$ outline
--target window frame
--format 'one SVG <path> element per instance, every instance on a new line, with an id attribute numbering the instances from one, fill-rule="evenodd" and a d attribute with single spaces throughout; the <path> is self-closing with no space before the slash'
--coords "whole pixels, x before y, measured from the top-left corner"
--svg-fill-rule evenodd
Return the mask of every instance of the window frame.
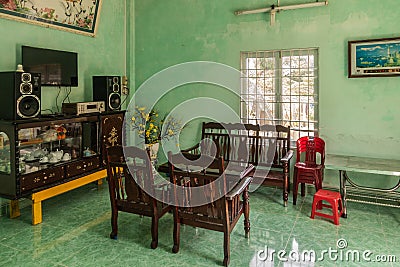
<path id="1" fill-rule="evenodd" d="M 291 126 L 291 139 L 294 141 L 303 136 L 319 136 L 319 48 L 312 47 L 310 48 L 271 50 L 253 51 L 240 51 L 241 79 L 241 87 L 240 114 L 242 122 L 247 123 L 268 124 Z M 255 118 L 251 118 L 250 113 L 247 107 L 251 97 L 255 98 L 252 103 L 258 104 L 261 102 L 257 99 L 259 95 L 257 81 L 259 78 L 264 79 L 262 102 L 263 110 L 268 110 L 267 105 L 273 106 L 270 119 L 261 118 L 260 114 L 256 114 Z M 296 70 L 300 73 L 305 70 L 308 75 L 297 76 L 302 78 L 298 85 L 298 93 L 292 95 L 293 88 L 289 85 L 289 94 L 284 94 L 283 78 L 293 78 L 292 73 Z M 268 71 L 262 71 L 263 77 L 256 76 L 251 76 L 250 71 L 257 72 L 258 68 L 258 59 L 262 59 L 265 63 L 271 60 L 273 76 L 264 75 Z M 308 79 L 307 94 L 303 95 L 301 92 L 301 83 L 305 76 Z M 272 91 L 271 95 L 265 94 L 267 85 L 265 83 L 265 78 L 272 79 Z M 291 109 L 296 103 L 298 106 L 298 119 L 292 119 L 293 114 Z M 306 104 L 307 118 L 304 122 L 301 119 L 302 105 Z M 249 89 L 250 79 L 256 80 L 254 94 L 252 95 Z M 289 119 L 286 119 L 284 114 L 284 105 L 286 102 L 289 106 Z M 255 69 L 250 68 L 248 61 L 249 58 L 256 58 Z M 307 56 L 307 68 L 302 67 L 300 63 L 303 56 Z M 283 64 L 284 60 L 283 57 L 289 57 L 290 67 L 286 69 Z M 299 57 L 298 62 L 298 67 L 292 67 L 292 57 Z M 284 69 L 291 74 L 288 76 L 283 75 Z M 289 97 L 289 102 L 284 101 L 284 97 Z M 307 97 L 307 102 L 302 102 L 303 97 Z M 298 100 L 294 102 L 292 98 L 297 96 Z M 310 57 L 313 57 L 312 62 L 312 66 L 310 66 Z M 298 123 L 298 128 L 292 125 Z M 300 125 L 306 124 L 305 129 Z M 312 106 L 313 112 L 309 112 Z M 273 101 L 269 100 L 269 96 Z"/>

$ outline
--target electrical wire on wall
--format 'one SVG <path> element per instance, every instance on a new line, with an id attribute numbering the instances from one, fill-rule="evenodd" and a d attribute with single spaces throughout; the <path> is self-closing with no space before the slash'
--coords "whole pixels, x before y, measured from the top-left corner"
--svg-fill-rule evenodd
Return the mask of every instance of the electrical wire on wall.
<path id="1" fill-rule="evenodd" d="M 60 110 L 58 104 L 58 98 L 61 92 L 61 88 L 62 90 L 61 86 L 58 86 L 59 91 L 58 91 L 55 102 L 56 103 L 56 107 L 57 111 L 55 112 L 60 113 Z"/>
<path id="2" fill-rule="evenodd" d="M 68 98 L 68 103 L 69 103 L 71 102 L 69 97 L 71 93 L 72 90 L 70 85 L 68 89 L 68 87 L 63 88 L 65 89 L 65 96 L 62 102 L 62 103 L 66 103 L 65 102 Z"/>
<path id="3" fill-rule="evenodd" d="M 71 102 L 69 97 L 72 91 L 72 87 L 71 86 L 69 87 L 64 87 L 64 93 L 65 95 L 61 103 L 61 107 L 63 102 L 64 104 L 67 99 L 69 104 Z M 58 99 L 60 96 L 62 89 L 62 87 L 60 86 L 58 86 L 59 91 L 58 91 L 55 102 L 56 106 L 56 113 L 61 113 L 60 107 L 59 107 L 58 103 Z"/>
<path id="4" fill-rule="evenodd" d="M 121 103 L 120 107 L 121 105 L 121 108 L 127 99 L 128 97 L 128 95 L 125 95 L 125 97 Z"/>
<path id="5" fill-rule="evenodd" d="M 53 110 L 51 109 L 44 109 L 42 110 L 40 111 L 42 112 L 47 111 L 51 112 L 48 114 L 53 114 Z M 41 114 L 44 115 L 48 115 L 46 114 Z"/>

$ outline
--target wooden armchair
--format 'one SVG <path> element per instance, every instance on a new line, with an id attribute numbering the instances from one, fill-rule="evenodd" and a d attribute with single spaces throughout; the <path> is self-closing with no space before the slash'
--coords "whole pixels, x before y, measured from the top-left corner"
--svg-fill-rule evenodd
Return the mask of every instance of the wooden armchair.
<path id="1" fill-rule="evenodd" d="M 215 159 L 204 155 L 182 154 L 173 155 L 169 152 L 169 160 L 170 178 L 174 186 L 175 207 L 174 208 L 174 230 L 173 234 L 174 244 L 172 251 L 176 254 L 179 250 L 180 242 L 180 225 L 182 224 L 223 232 L 224 234 L 224 256 L 223 265 L 228 266 L 230 259 L 230 234 L 234 228 L 242 214 L 244 214 L 244 227 L 246 239 L 249 235 L 250 228 L 249 213 L 248 187 L 252 179 L 251 175 L 254 173 L 254 166 L 252 165 L 246 168 L 241 174 L 236 176 L 236 182 L 233 177 L 228 180 L 224 172 L 224 162 L 223 158 Z"/>
<path id="2" fill-rule="evenodd" d="M 171 207 L 155 199 L 156 194 L 163 194 L 162 189 L 155 184 L 149 157 L 146 151 L 135 147 L 130 147 L 115 146 L 107 148 L 107 167 L 109 191 L 112 211 L 111 223 L 112 227 L 112 231 L 110 235 L 111 239 L 117 239 L 118 228 L 117 221 L 119 211 L 127 212 L 150 217 L 152 218 L 151 230 L 152 236 L 151 248 L 154 249 L 158 246 L 158 221 Z M 126 162 L 126 158 L 130 159 L 129 163 Z"/>

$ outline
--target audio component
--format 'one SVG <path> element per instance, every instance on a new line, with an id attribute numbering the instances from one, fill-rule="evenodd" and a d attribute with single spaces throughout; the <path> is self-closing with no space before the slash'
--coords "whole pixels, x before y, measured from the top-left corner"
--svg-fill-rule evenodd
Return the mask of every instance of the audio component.
<path id="1" fill-rule="evenodd" d="M 105 105 L 104 101 L 96 101 L 94 102 L 85 102 L 67 103 L 63 103 L 62 106 L 62 113 L 67 114 L 77 115 L 93 113 L 100 113 L 105 111 Z"/>
<path id="2" fill-rule="evenodd" d="M 93 101 L 104 101 L 106 105 L 106 111 L 115 111 L 121 109 L 121 76 L 93 76 L 92 78 L 93 84 Z"/>
<path id="3" fill-rule="evenodd" d="M 41 73 L 17 72 L 13 71 L 11 72 L 0 72 L 0 90 L 1 94 L 0 101 L 0 119 L 12 120 L 28 119 L 40 116 L 41 108 Z"/>

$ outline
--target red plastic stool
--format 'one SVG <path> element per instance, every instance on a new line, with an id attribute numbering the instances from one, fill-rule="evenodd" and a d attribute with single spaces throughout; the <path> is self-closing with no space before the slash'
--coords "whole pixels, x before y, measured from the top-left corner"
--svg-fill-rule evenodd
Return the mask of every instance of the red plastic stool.
<path id="1" fill-rule="evenodd" d="M 339 225 L 339 217 L 343 214 L 343 210 L 342 199 L 340 193 L 322 189 L 319 189 L 315 194 L 313 200 L 312 208 L 311 217 L 313 220 L 315 215 L 327 218 L 333 220 L 335 225 Z M 327 214 L 316 211 L 317 209 L 321 209 L 324 207 L 333 209 L 332 210 L 332 215 Z M 326 201 L 331 205 L 325 204 L 323 204 L 322 201 Z"/>

